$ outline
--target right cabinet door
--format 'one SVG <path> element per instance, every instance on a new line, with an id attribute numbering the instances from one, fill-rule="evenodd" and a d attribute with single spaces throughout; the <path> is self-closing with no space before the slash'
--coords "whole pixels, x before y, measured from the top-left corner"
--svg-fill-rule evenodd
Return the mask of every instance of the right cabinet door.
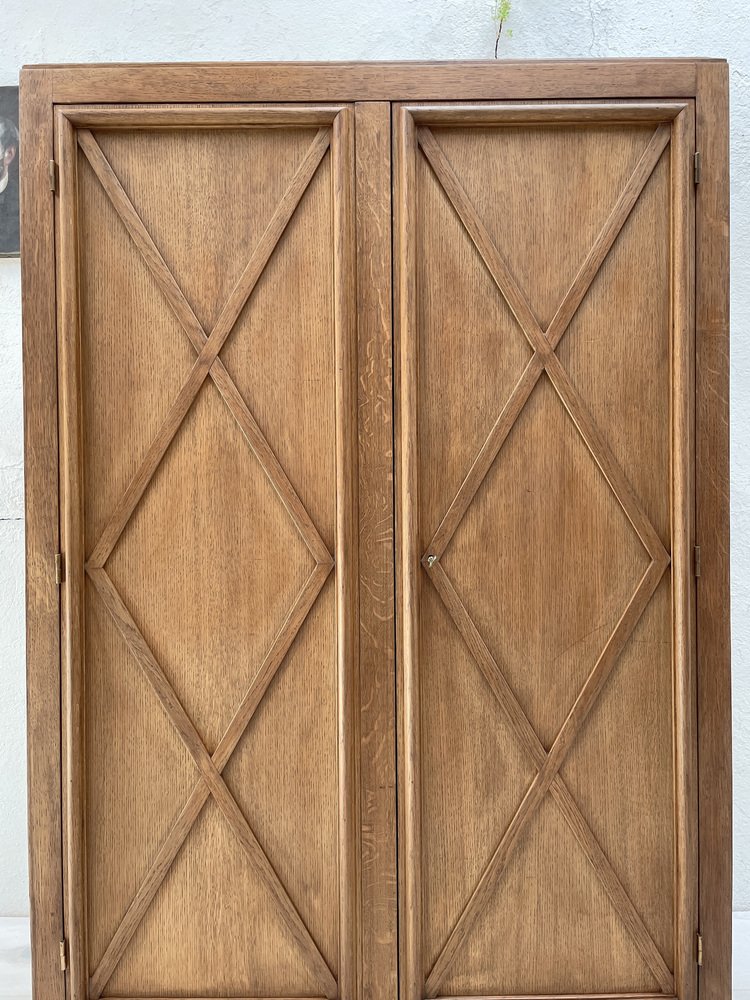
<path id="1" fill-rule="evenodd" d="M 397 331 L 400 798 L 401 961 L 403 1000 L 440 996 L 694 996 L 696 987 L 697 865 L 693 524 L 693 110 L 690 103 L 398 106 L 394 109 Z"/>

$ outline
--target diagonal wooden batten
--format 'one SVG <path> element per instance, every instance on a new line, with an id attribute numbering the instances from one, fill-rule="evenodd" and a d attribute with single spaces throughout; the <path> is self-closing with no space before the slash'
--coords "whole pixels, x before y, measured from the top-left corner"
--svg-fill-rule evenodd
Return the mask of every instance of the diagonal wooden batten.
<path id="1" fill-rule="evenodd" d="M 120 499 L 88 561 L 92 570 L 103 567 L 195 398 L 259 279 L 279 240 L 295 211 L 328 147 L 329 141 L 327 131 L 320 129 L 285 192 L 249 261 L 230 294 L 210 334 L 201 348 L 194 365 L 145 455 L 139 468 Z M 98 168 L 111 188 L 114 175 L 110 167 L 108 172 L 101 160 L 104 156 L 92 135 L 84 130 L 78 135 L 82 150 L 93 155 L 92 167 Z"/>
<path id="2" fill-rule="evenodd" d="M 427 552 L 439 560 L 453 536 L 544 369 L 559 372 L 563 367 L 553 352 L 576 312 L 629 216 L 670 139 L 671 129 L 668 124 L 660 124 L 654 133 L 556 312 L 545 335 L 455 172 L 430 130 L 424 126 L 417 129 L 419 142 L 437 178 L 535 353 L 529 361 L 431 540 Z M 616 476 L 628 504 L 627 513 L 649 554 L 655 559 L 663 547 L 647 518 L 643 515 L 623 474 Z"/>
<path id="3" fill-rule="evenodd" d="M 475 923 L 493 895 L 519 837 L 527 827 L 552 784 L 583 723 L 597 700 L 620 654 L 662 578 L 666 565 L 663 561 L 651 561 L 634 594 L 612 633 L 587 680 L 562 725 L 543 763 L 526 792 L 518 808 L 445 943 L 428 976 L 426 990 L 428 997 L 436 996 L 448 970 L 461 946 L 466 940 Z"/>
<path id="4" fill-rule="evenodd" d="M 203 328 L 147 230 L 141 218 L 104 153 L 90 130 L 82 129 L 77 132 L 78 142 L 106 195 L 125 227 L 136 248 L 142 257 L 172 311 L 180 324 L 187 333 L 196 350 L 200 350 L 206 338 Z"/>
<path id="5" fill-rule="evenodd" d="M 641 507 L 634 491 L 619 465 L 559 359 L 554 353 L 545 367 L 551 382 L 595 461 L 651 558 L 663 568 L 669 563 L 669 557 L 655 529 Z"/>
<path id="6" fill-rule="evenodd" d="M 435 997 L 453 958 L 491 894 L 518 839 L 549 789 L 664 993 L 674 993 L 674 979 L 656 945 L 559 774 L 562 762 L 670 561 L 666 550 L 554 351 L 622 229 L 670 139 L 671 127 L 663 123 L 656 129 L 550 323 L 545 337 L 534 315 L 452 167 L 428 127 L 418 128 L 418 141 L 437 178 L 534 351 L 430 543 L 422 562 L 512 727 L 539 770 L 426 980 L 426 995 Z M 649 555 L 652 561 L 547 754 L 438 561 L 444 552 L 544 370 Z"/>
<path id="7" fill-rule="evenodd" d="M 251 413 L 235 384 L 221 360 L 217 358 L 210 371 L 210 375 L 271 484 L 316 563 L 321 566 L 332 567 L 334 562 L 331 554 L 274 452 Z"/>
<path id="8" fill-rule="evenodd" d="M 608 896 L 664 995 L 673 997 L 675 990 L 675 980 L 658 947 L 588 824 L 582 814 L 561 776 L 557 774 L 551 785 L 550 791 L 563 816 L 582 848 Z"/>
<path id="9" fill-rule="evenodd" d="M 551 350 L 525 296 L 521 291 L 447 158 L 428 127 L 423 126 L 417 129 L 418 141 L 437 178 L 471 238 L 532 348 L 544 355 Z"/>
<path id="10" fill-rule="evenodd" d="M 86 156 L 104 191 L 124 225 L 175 316 L 187 333 L 196 350 L 200 350 L 207 338 L 204 329 L 154 242 L 111 165 L 90 130 L 81 128 L 77 133 L 78 142 Z M 330 143 L 330 129 L 320 128 L 306 153 L 279 206 L 277 213 L 292 190 L 299 174 L 304 177 L 312 165 L 311 179 Z M 267 231 L 273 226 L 273 217 Z"/>
<path id="11" fill-rule="evenodd" d="M 595 872 L 663 992 L 669 994 L 674 992 L 674 979 L 662 955 L 561 776 L 557 773 L 551 783 L 550 790 L 564 817 L 583 849 Z M 437 562 L 426 567 L 433 584 L 520 744 L 538 769 L 542 767 L 547 757 L 547 752 L 504 675 L 479 632 L 441 564 Z M 438 967 L 436 962 L 428 977 L 426 990 L 428 996 L 436 996 L 448 965 Z"/>
<path id="12" fill-rule="evenodd" d="M 434 556 L 439 560 L 457 529 L 477 491 L 486 477 L 493 463 L 544 370 L 544 364 L 540 353 L 535 353 L 527 364 L 507 401 L 480 450 L 429 544 L 426 555 Z"/>
<path id="13" fill-rule="evenodd" d="M 561 727 L 551 747 L 542 770 L 543 774 L 541 780 L 546 780 L 546 775 L 557 773 L 579 731 L 610 675 L 614 665 L 636 626 L 663 576 L 667 563 L 655 560 L 649 564 L 634 594 L 601 653 L 594 667 Z"/>
<path id="14" fill-rule="evenodd" d="M 208 798 L 210 793 L 205 781 L 200 780 L 195 785 L 186 803 L 167 834 L 110 942 L 90 981 L 92 1000 L 97 1000 L 111 976 Z M 316 566 L 303 586 L 275 637 L 256 675 L 253 679 L 240 705 L 215 750 L 212 759 L 219 773 L 223 770 L 286 656 L 330 574 L 330 567 Z"/>
<path id="15" fill-rule="evenodd" d="M 208 336 L 122 185 L 92 134 L 84 129 L 79 135 L 79 141 L 107 196 L 173 313 L 187 335 L 196 351 L 200 352 L 207 340 Z M 292 519 L 296 528 L 317 563 L 332 562 L 332 557 L 309 515 L 220 358 L 216 358 L 209 373 L 270 482 Z M 314 139 L 317 144 L 328 143 L 329 129 L 321 128 Z"/>
<path id="16" fill-rule="evenodd" d="M 332 570 L 331 565 L 317 565 L 303 586 L 276 636 L 253 681 L 214 751 L 213 760 L 219 771 L 223 770 L 266 692 L 319 595 Z"/>
<path id="17" fill-rule="evenodd" d="M 338 991 L 336 981 L 312 936 L 227 786 L 196 730 L 111 580 L 103 568 L 88 569 L 93 583 L 122 636 L 198 768 L 208 790 L 215 800 L 245 852 L 253 868 L 272 897 L 280 914 L 293 938 L 307 959 L 328 999 L 335 1000 Z M 182 830 L 186 826 L 184 808 L 179 818 Z"/>
<path id="18" fill-rule="evenodd" d="M 611 212 L 547 328 L 546 336 L 551 346 L 555 348 L 571 321 L 634 207 L 671 138 L 671 126 L 665 123 L 658 126 L 644 151 Z"/>
<path id="19" fill-rule="evenodd" d="M 194 787 L 188 799 L 172 825 L 137 890 L 89 981 L 89 1000 L 99 1000 L 107 984 L 170 869 L 173 862 L 210 795 L 208 787 L 201 779 Z"/>

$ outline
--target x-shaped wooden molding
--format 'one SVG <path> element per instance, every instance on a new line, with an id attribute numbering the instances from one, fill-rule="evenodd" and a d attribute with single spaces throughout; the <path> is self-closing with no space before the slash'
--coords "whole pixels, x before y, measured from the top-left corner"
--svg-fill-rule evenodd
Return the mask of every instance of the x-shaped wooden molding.
<path id="1" fill-rule="evenodd" d="M 209 796 L 213 797 L 247 855 L 252 866 L 273 899 L 283 920 L 307 960 L 326 997 L 333 1000 L 338 994 L 337 982 L 284 886 L 221 775 L 333 568 L 333 559 L 294 488 L 218 356 L 330 144 L 329 129 L 319 129 L 209 335 L 205 332 L 91 131 L 78 132 L 79 143 L 104 190 L 198 355 L 195 363 L 133 477 L 114 510 L 85 566 L 87 574 L 199 771 L 201 776 L 167 835 L 90 980 L 90 997 L 98 1000 L 176 856 Z M 211 756 L 110 578 L 104 566 L 207 376 L 214 382 L 316 563 L 284 620 L 246 694 Z"/>
<path id="2" fill-rule="evenodd" d="M 659 124 L 545 333 L 541 327 L 432 132 L 423 125 L 417 130 L 418 143 L 534 352 L 496 421 L 430 543 L 422 563 L 520 743 L 538 770 L 426 979 L 426 996 L 436 996 L 453 960 L 497 886 L 513 850 L 546 795 L 550 791 L 664 994 L 674 994 L 674 978 L 662 955 L 558 771 L 671 560 L 643 509 L 561 362 L 554 352 L 670 140 L 670 126 Z M 652 560 L 561 727 L 547 752 L 442 566 L 440 560 L 514 424 L 544 371 L 548 376 L 585 443 Z"/>

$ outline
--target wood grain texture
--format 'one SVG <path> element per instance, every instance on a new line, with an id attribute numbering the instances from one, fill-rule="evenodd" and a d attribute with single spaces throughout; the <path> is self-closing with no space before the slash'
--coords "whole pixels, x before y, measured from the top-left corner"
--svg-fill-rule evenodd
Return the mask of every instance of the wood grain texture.
<path id="1" fill-rule="evenodd" d="M 81 423 L 81 348 L 78 324 L 79 306 L 79 279 L 77 263 L 78 229 L 77 164 L 75 132 L 59 113 L 56 117 L 56 149 L 60 180 L 57 221 L 58 244 L 59 416 L 61 518 L 61 544 L 65 557 L 67 576 L 61 604 L 61 643 L 63 651 L 63 701 L 62 736 L 64 751 L 63 788 L 64 827 L 63 831 L 64 873 L 66 888 L 66 938 L 71 969 L 68 987 L 72 1000 L 87 1000 L 87 947 L 86 824 L 85 806 L 86 758 L 77 749 L 85 743 L 85 621 L 83 568 L 85 557 L 82 484 L 83 468 L 83 439 Z"/>
<path id="2" fill-rule="evenodd" d="M 513 63 L 127 65 L 26 68 L 21 77 L 22 119 L 32 122 L 22 178 L 27 532 L 30 867 L 35 994 L 63 1000 L 57 942 L 67 935 L 72 1000 L 111 996 L 366 997 L 595 1000 L 729 999 L 731 988 L 731 780 L 728 565 L 728 229 L 727 66 L 713 59 Z M 56 101 L 59 199 L 47 190 Z M 692 143 L 703 153 L 692 245 Z M 65 549 L 62 622 L 51 562 Z M 695 929 L 703 932 L 704 966 L 695 972 Z M 702 577 L 692 579 L 693 543 L 702 546 Z M 393 312 L 391 316 L 390 209 L 394 214 Z M 398 384 L 390 401 L 391 323 Z M 136 665 L 150 666 L 161 702 Z"/>
<path id="3" fill-rule="evenodd" d="M 604 994 L 590 994 L 554 994 L 528 995 L 527 1000 L 581 1000 L 585 997 L 591 1000 L 635 1000 L 649 1000 L 649 998 L 662 998 L 662 1000 L 676 1000 L 676 997 L 669 997 L 662 993 L 626 993 Z M 483 995 L 477 996 L 477 1000 L 510 1000 L 512 995 L 498 996 Z M 459 1000 L 459 997 L 442 997 L 438 1000 Z"/>
<path id="4" fill-rule="evenodd" d="M 389 103 L 365 103 L 355 105 L 358 359 L 359 379 L 359 567 L 361 731 L 361 833 L 362 901 L 361 912 L 362 996 L 374 1000 L 391 1000 L 398 994 L 397 943 L 395 664 L 394 642 L 392 336 L 391 259 L 391 111 Z"/>
<path id="5" fill-rule="evenodd" d="M 573 317 L 636 202 L 669 140 L 669 128 L 661 125 L 654 134 L 546 330 L 542 331 L 523 293 L 516 283 L 445 156 L 429 129 L 418 130 L 419 141 L 447 194 L 535 353 L 521 376 L 428 546 L 430 554 L 439 558 L 494 461 L 502 445 L 545 368 L 575 420 L 585 422 L 584 438 L 595 443 L 594 453 L 606 476 L 613 475 L 617 481 L 611 484 L 625 504 L 634 525 L 649 551 L 655 553 L 664 549 L 638 506 L 629 485 L 617 471 L 606 446 L 582 407 L 568 378 L 554 355 L 554 350 Z"/>
<path id="6" fill-rule="evenodd" d="M 619 60 L 538 60 L 522 61 L 354 63 L 256 63 L 130 64 L 50 66 L 54 100 L 58 103 L 151 102 L 156 94 L 164 102 L 247 101 L 314 101 L 510 100 L 634 98 L 682 98 L 694 96 L 697 70 L 703 59 L 623 59 Z"/>
<path id="7" fill-rule="evenodd" d="M 302 995 L 358 995 L 359 919 L 357 605 L 356 347 L 353 111 L 337 112 L 330 157 L 331 129 L 310 130 L 305 109 L 293 109 L 285 137 L 282 125 L 212 133 L 233 157 L 257 150 L 243 208 L 214 239 L 222 268 L 185 271 L 178 228 L 158 190 L 170 168 L 144 186 L 144 153 L 160 144 L 165 165 L 192 143 L 196 176 L 212 150 L 208 128 L 77 133 L 61 114 L 68 158 L 60 161 L 65 205 L 82 246 L 78 276 L 70 236 L 63 249 L 72 280 L 65 325 L 75 346 L 83 337 L 82 366 L 71 349 L 62 356 L 70 438 L 92 460 L 66 465 L 65 510 L 91 551 L 85 625 L 69 633 L 87 639 L 86 687 L 69 699 L 78 776 L 85 760 L 92 779 L 69 796 L 92 836 L 90 858 L 81 833 L 75 862 L 80 929 L 92 925 L 91 978 L 83 950 L 70 955 L 80 996 L 217 990 L 283 996 L 279 986 Z M 141 332 L 119 337 L 116 322 L 129 324 L 144 308 L 153 312 L 144 326 L 152 342 L 139 354 Z M 141 403 L 116 450 L 106 443 L 123 432 L 117 417 L 132 392 Z M 192 211 L 193 226 L 217 225 L 210 205 Z M 65 593 L 83 593 L 81 567 L 74 561 Z M 124 362 L 103 366 L 108 335 Z M 281 439 L 276 416 L 285 391 L 289 401 Z M 308 447 L 288 435 L 301 416 Z M 149 746 L 164 768 L 150 767 L 141 751 Z M 197 936 L 214 942 L 209 949 L 193 947 Z M 231 228 L 246 224 L 238 247 Z M 307 406 L 317 407 L 315 424 L 305 418 Z M 133 718 L 143 729 L 133 747 Z M 152 789 L 134 788 L 149 773 Z M 85 708 L 92 733 L 82 737 Z M 117 823 L 129 811 L 130 833 Z M 238 927 L 250 947 L 237 948 Z M 285 280 L 295 295 L 277 294 Z M 209 902 L 221 886 L 222 906 Z"/>
<path id="8" fill-rule="evenodd" d="M 326 988 L 325 996 L 332 1000 L 337 994 L 336 982 L 298 912 L 217 769 L 203 743 L 150 649 L 103 568 L 93 568 L 89 573 L 101 597 L 133 655 L 194 761 L 211 793 L 246 853 L 251 864 L 271 894 L 298 947 L 303 951 L 321 982 Z M 91 983 L 91 996 L 97 1000 L 106 982 L 101 973 Z"/>
<path id="9" fill-rule="evenodd" d="M 32 985 L 35 996 L 62 1000 L 66 988 L 59 970 L 59 941 L 63 938 L 61 792 L 59 591 L 51 568 L 59 545 L 57 396 L 57 365 L 55 336 L 55 284 L 53 199 L 48 185 L 48 162 L 53 154 L 53 126 L 50 76 L 45 70 L 28 70 L 21 73 L 20 112 L 24 138 L 21 195 L 21 239 L 24 393 L 26 586 L 26 617 L 29 865 L 32 941 Z"/>
<path id="10" fill-rule="evenodd" d="M 622 918 L 666 995 L 674 988 L 674 980 L 659 950 L 561 777 L 556 773 L 550 784 L 551 792 Z M 493 694 L 506 715 L 516 737 L 539 769 L 543 768 L 547 759 L 547 753 L 484 641 L 480 635 L 440 564 L 436 563 L 428 570 L 436 587 Z M 445 948 L 428 977 L 426 988 L 428 995 L 436 991 L 448 956 Z"/>
<path id="11" fill-rule="evenodd" d="M 397 274 L 395 316 L 398 366 L 397 407 L 398 470 L 396 499 L 397 533 L 396 565 L 399 582 L 398 604 L 399 608 L 397 654 L 400 660 L 399 677 L 400 749 L 399 881 L 400 943 L 400 995 L 403 1000 L 420 1000 L 423 994 L 422 945 L 420 760 L 421 750 L 419 699 L 419 577 L 417 411 L 417 354 L 412 336 L 416 318 L 415 247 L 415 209 L 413 197 L 417 148 L 416 128 L 412 116 L 397 105 L 393 111 L 394 147 L 394 270 Z"/>
<path id="12" fill-rule="evenodd" d="M 172 310 L 198 353 L 205 346 L 208 335 L 163 259 L 141 219 L 90 132 L 83 132 L 78 135 L 83 148 L 91 154 L 91 163 L 111 202 Z M 217 358 L 210 367 L 209 373 L 303 539 L 316 563 L 332 565 L 333 559 L 300 499 L 221 360 Z M 318 135 L 317 150 L 327 149 L 329 139 L 324 129 Z M 207 112 L 203 115 L 207 121 L 213 120 Z"/>
<path id="13" fill-rule="evenodd" d="M 94 994 L 105 986 L 168 872 L 176 856 L 194 825 L 210 793 L 208 785 L 199 780 L 169 831 L 91 978 L 91 990 Z M 222 772 L 275 676 L 330 571 L 316 566 L 280 630 L 271 649 L 214 753 L 212 759 L 218 773 Z"/>
<path id="14" fill-rule="evenodd" d="M 263 106 L 253 105 L 226 107 L 167 105 L 134 108 L 109 106 L 97 107 L 87 104 L 79 107 L 71 106 L 65 107 L 63 114 L 76 128 L 99 129 L 126 129 L 130 128 L 181 129 L 188 127 L 217 127 L 248 126 L 269 127 L 288 126 L 296 122 L 309 126 L 330 126 L 343 108 L 328 104 L 318 107 L 311 105 L 299 108 L 292 108 L 270 105 Z"/>
<path id="15" fill-rule="evenodd" d="M 666 239 L 675 198 L 684 202 L 690 193 L 669 180 L 668 123 L 645 130 L 638 117 L 607 132 L 596 120 L 565 133 L 552 112 L 546 134 L 535 115 L 543 120 L 544 110 L 532 110 L 532 121 L 524 134 L 515 121 L 491 131 L 492 111 L 474 106 L 466 111 L 470 127 L 450 108 L 451 125 L 416 129 L 419 146 L 431 169 L 425 170 L 418 152 L 397 171 L 401 228 L 410 211 L 417 234 L 411 238 L 415 274 L 407 274 L 402 248 L 399 268 L 401 403 L 405 407 L 403 382 L 417 378 L 410 426 L 400 420 L 400 447 L 417 455 L 417 471 L 398 488 L 418 497 L 423 576 L 418 580 L 423 619 L 414 661 L 430 673 L 412 693 L 422 706 L 407 706 L 410 692 L 404 683 L 402 746 L 417 744 L 422 775 L 421 859 L 402 850 L 402 865 L 414 864 L 424 874 L 414 890 L 421 909 L 424 984 L 416 991 L 426 995 L 555 992 L 568 985 L 593 993 L 657 988 L 675 994 L 671 936 L 691 934 L 690 906 L 679 894 L 675 926 L 670 906 L 658 904 L 655 912 L 649 896 L 649 924 L 640 912 L 645 890 L 628 865 L 653 866 L 653 877 L 673 893 L 685 871 L 689 847 L 679 840 L 676 872 L 668 815 L 686 830 L 696 825 L 687 813 L 674 813 L 670 662 L 660 658 L 658 751 L 651 785 L 639 781 L 642 809 L 668 817 L 655 823 L 660 839 L 655 852 L 645 840 L 630 862 L 621 866 L 626 828 L 590 824 L 586 783 L 600 784 L 596 762 L 588 757 L 588 779 L 579 753 L 592 719 L 599 725 L 599 704 L 616 676 L 623 697 L 640 704 L 650 655 L 638 655 L 635 636 L 661 628 L 658 643 L 671 646 L 671 626 L 656 598 L 671 558 L 663 511 L 670 497 L 668 451 L 660 446 L 661 465 L 651 469 L 660 484 L 657 507 L 647 490 L 648 509 L 630 476 L 643 486 L 637 453 L 625 453 L 614 415 L 603 415 L 595 392 L 596 417 L 580 390 L 596 377 L 618 394 L 622 371 L 606 365 L 586 373 L 585 353 L 578 352 L 575 382 L 560 359 L 557 348 L 571 357 L 572 333 L 568 328 L 589 322 L 590 301 L 617 317 L 617 294 L 629 295 L 630 278 L 614 277 L 614 260 L 627 272 L 638 255 L 623 257 L 621 249 L 638 240 Z M 449 787 L 441 775 L 461 752 L 443 726 L 452 726 L 431 689 L 441 671 L 465 671 L 424 588 L 429 577 L 495 697 L 513 736 L 530 755 L 531 778 L 502 742 L 502 773 L 484 768 L 489 739 L 468 726 L 457 703 L 454 707 L 463 734 L 472 733 L 477 794 Z M 518 248 L 511 240 L 526 207 L 533 211 L 555 190 L 561 215 L 571 209 L 558 195 L 569 172 L 564 158 L 588 149 L 587 173 L 609 181 L 609 190 L 595 201 L 580 202 L 568 226 L 570 278 L 533 266 L 546 242 L 543 232 L 531 230 Z M 651 437 L 669 428 L 669 296 L 676 315 L 685 315 L 685 281 L 671 282 L 667 255 L 657 240 L 659 284 L 651 302 L 626 300 L 657 339 L 657 363 L 649 375 L 661 379 L 661 400 L 650 415 Z M 482 416 L 490 435 L 480 437 L 466 414 L 467 432 L 480 443 L 476 453 L 461 441 L 461 424 L 441 418 L 452 399 L 447 390 L 450 359 L 462 356 L 456 384 L 471 385 L 477 401 L 507 351 L 508 375 L 493 407 Z M 486 267 L 508 309 L 499 319 L 493 356 L 488 331 L 487 354 L 482 367 L 483 332 L 465 338 L 473 294 L 486 311 L 488 294 L 479 276 Z M 532 185 L 508 222 L 499 191 L 486 191 L 488 156 L 497 158 L 491 183 Z M 559 587 L 566 593 L 599 575 L 612 603 L 606 612 L 593 589 L 559 616 Z M 507 818 L 488 844 L 477 839 L 487 797 L 506 799 L 500 806 Z M 683 706 L 693 690 L 688 656 L 676 659 L 677 684 Z M 589 924 L 586 952 L 562 944 L 599 907 L 600 919 Z M 545 635 L 545 620 L 554 631 L 572 614 L 583 614 L 570 642 Z M 514 525 L 513 481 L 527 485 L 521 504 L 539 513 Z M 561 771 L 570 755 L 575 764 L 577 794 L 586 800 L 586 813 L 571 793 Z M 674 617 L 683 649 L 692 647 L 689 614 Z M 554 800 L 581 855 L 560 846 L 565 843 L 550 797 Z M 680 531 L 690 531 L 684 480 L 676 516 Z M 688 215 L 675 214 L 673 247 L 689 235 Z M 691 763 L 678 755 L 679 795 L 684 797 L 684 779 L 695 780 Z M 522 937 L 541 906 L 549 932 Z M 528 160 L 521 152 L 532 141 L 541 155 L 528 181 Z M 456 699 L 467 698 L 470 686 L 461 672 L 451 684 Z M 673 462 L 687 461 L 690 441 L 680 432 Z M 462 815 L 465 848 L 449 831 L 452 815 Z M 690 381 L 676 380 L 679 405 L 690 406 Z M 536 704 L 523 693 L 536 674 L 548 684 L 540 684 Z M 573 691 L 560 662 L 566 656 L 579 679 Z M 569 475 L 586 483 L 580 500 L 563 480 Z M 534 880 L 537 909 L 528 908 L 523 886 Z M 517 582 L 507 594 L 495 580 L 498 570 Z M 460 249 L 456 218 L 475 255 Z M 605 718 L 616 742 L 616 718 L 607 704 Z M 565 699 L 551 701 L 548 685 L 560 684 Z M 406 767 L 402 786 L 408 807 L 411 790 Z M 514 345 L 525 336 L 531 359 Z M 570 540 L 563 562 L 552 553 Z M 546 155 L 544 138 L 564 157 Z M 567 443 L 552 441 L 567 423 Z M 409 886 L 414 873 L 406 870 L 401 883 Z M 557 206 L 533 221 L 544 224 Z M 590 886 L 589 900 L 573 900 Z M 678 718 L 678 742 L 687 732 Z M 561 460 L 565 475 L 551 470 Z M 441 206 L 447 203 L 456 213 L 451 217 Z"/>
<path id="16" fill-rule="evenodd" d="M 696 139 L 705 165 L 696 197 L 696 541 L 701 547 L 701 574 L 697 588 L 697 624 L 700 898 L 700 927 L 704 942 L 704 963 L 699 974 L 699 994 L 707 1000 L 727 1000 L 731 995 L 732 776 L 731 763 L 731 668 L 729 554 L 729 236 L 728 67 L 723 63 L 699 68 L 696 105 Z"/>
<path id="17" fill-rule="evenodd" d="M 339 930 L 340 950 L 338 990 L 343 998 L 357 1000 L 361 994 L 360 931 L 361 920 L 360 827 L 360 688 L 358 582 L 358 515 L 357 390 L 357 313 L 354 121 L 354 108 L 347 108 L 338 114 L 332 126 L 331 150 L 333 206 L 334 307 L 336 377 L 336 580 L 338 685 L 338 740 Z"/>
<path id="18" fill-rule="evenodd" d="M 408 105 L 407 109 L 418 124 L 439 125 L 482 126 L 521 123 L 525 125 L 544 124 L 596 123 L 613 124 L 640 122 L 670 122 L 688 106 L 684 102 L 672 103 L 594 103 L 577 102 L 572 104 L 561 103 L 536 105 L 530 104 L 453 104 L 449 106 Z"/>
<path id="19" fill-rule="evenodd" d="M 673 461 L 672 466 L 672 571 L 674 614 L 675 796 L 677 873 L 676 880 L 676 909 L 680 916 L 675 943 L 675 977 L 677 994 L 689 998 L 697 997 L 696 935 L 698 926 L 698 842 L 695 589 L 694 556 L 695 532 L 695 459 L 694 426 L 695 405 L 694 268 L 694 184 L 691 172 L 691 151 L 695 149 L 694 116 L 692 106 L 674 121 L 671 163 L 673 200 L 672 233 L 673 257 L 673 382 L 672 405 Z"/>
<path id="20" fill-rule="evenodd" d="M 88 561 L 94 569 L 103 566 L 182 422 L 253 290 L 328 147 L 329 135 L 321 130 L 291 182 L 245 268 L 229 295 L 210 334 L 202 346 L 188 377 L 179 392 L 140 467 L 112 515 Z M 115 180 L 90 132 L 83 130 L 78 134 L 78 140 L 106 190 L 116 199 L 119 193 Z"/>

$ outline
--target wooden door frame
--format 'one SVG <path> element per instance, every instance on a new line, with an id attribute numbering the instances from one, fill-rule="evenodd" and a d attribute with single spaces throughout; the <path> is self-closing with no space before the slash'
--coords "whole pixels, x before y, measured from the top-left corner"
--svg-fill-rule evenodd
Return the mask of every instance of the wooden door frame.
<path id="1" fill-rule="evenodd" d="M 731 732 L 729 573 L 728 66 L 723 60 L 649 60 L 411 63 L 129 64 L 25 67 L 21 73 L 22 182 L 21 186 L 26 525 L 27 694 L 30 880 L 34 994 L 37 1000 L 64 1000 L 65 979 L 60 970 L 60 942 L 63 938 L 60 701 L 60 597 L 55 566 L 59 549 L 57 369 L 54 199 L 50 182 L 55 107 L 64 104 L 359 101 L 356 125 L 362 125 L 358 181 L 372 155 L 388 155 L 384 129 L 391 101 L 695 99 L 697 148 L 701 154 L 701 179 L 696 194 L 696 457 L 696 538 L 702 558 L 697 597 L 699 884 L 703 963 L 699 978 L 700 1000 L 729 1000 L 731 989 Z M 365 431 L 360 417 L 360 552 L 366 554 L 360 586 L 362 620 L 380 621 L 377 634 L 368 636 L 366 654 L 371 670 L 377 664 L 386 679 L 393 670 L 393 586 L 390 530 L 375 535 L 361 510 L 378 513 L 391 526 L 393 506 L 390 476 L 382 461 L 391 433 L 391 406 L 377 390 L 390 384 L 390 315 L 372 295 L 360 264 L 357 290 L 360 319 L 359 342 L 377 362 L 366 373 L 360 351 L 360 411 L 377 421 L 375 434 Z M 390 209 L 380 182 L 373 187 L 357 184 L 358 245 L 372 277 L 390 279 Z M 393 788 L 379 791 L 378 815 L 390 821 Z M 372 782 L 386 781 L 390 749 Z M 386 947 L 371 972 L 376 977 L 389 961 Z M 386 866 L 393 854 L 387 842 L 378 846 Z M 380 898 L 380 905 L 394 901 L 395 883 Z M 366 573 L 378 584 L 370 594 Z"/>

